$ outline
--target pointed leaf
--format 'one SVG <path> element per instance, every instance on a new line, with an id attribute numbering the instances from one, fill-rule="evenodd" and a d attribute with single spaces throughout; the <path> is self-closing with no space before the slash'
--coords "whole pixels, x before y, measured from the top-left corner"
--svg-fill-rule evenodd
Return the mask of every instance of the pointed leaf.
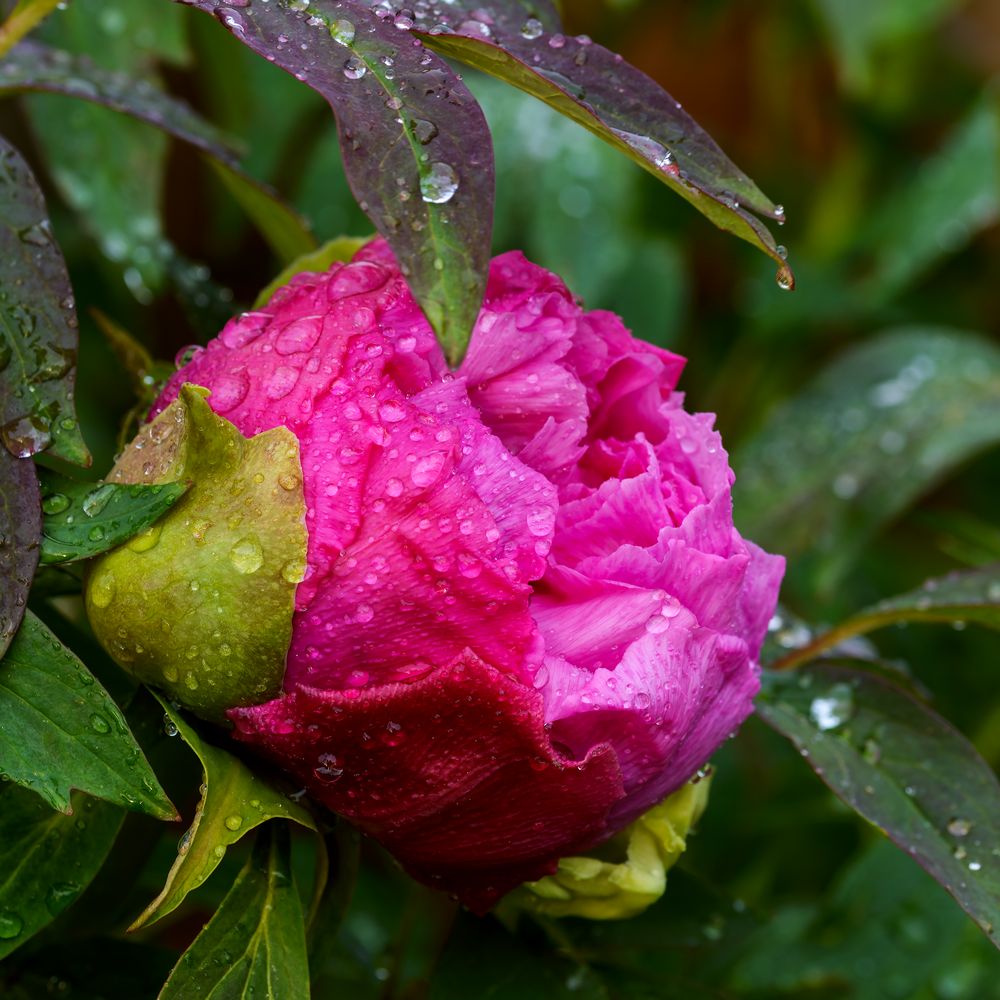
<path id="1" fill-rule="evenodd" d="M 816 772 L 842 800 L 883 831 L 946 888 L 994 942 L 1000 946 L 1000 798 L 1000 782 L 962 734 L 920 702 L 883 678 L 844 665 L 809 667 L 793 674 L 765 672 L 763 687 L 756 706 L 759 716 L 794 743 Z"/>
<path id="2" fill-rule="evenodd" d="M 41 513 L 39 487 L 34 463 L 29 460 L 16 458 L 0 446 L 0 580 L 4 581 L 0 589 L 0 660 L 4 656 L 24 616 L 29 592 L 39 559 L 39 540 L 41 532 Z"/>
<path id="3" fill-rule="evenodd" d="M 200 759 L 204 773 L 203 791 L 192 825 L 182 838 L 178 854 L 162 890 L 137 919 L 130 929 L 135 930 L 162 918 L 174 910 L 189 893 L 205 882 L 223 860 L 227 848 L 269 819 L 288 819 L 318 833 L 316 823 L 308 811 L 271 786 L 232 754 L 205 741 L 167 701 L 160 699 L 170 731 L 175 731 Z"/>
<path id="4" fill-rule="evenodd" d="M 53 808 L 70 812 L 70 790 L 75 788 L 101 799 L 162 819 L 175 819 L 176 811 L 164 793 L 117 705 L 85 666 L 29 611 L 5 658 L 0 663 L 0 771 L 7 778 L 36 792 Z"/>
<path id="5" fill-rule="evenodd" d="M 78 342 L 74 301 L 64 259 L 53 237 L 42 193 L 28 165 L 14 148 L 0 136 L 0 289 L 4 293 L 0 305 L 0 442 L 13 455 L 24 458 L 48 449 L 52 455 L 78 465 L 90 465 L 91 457 L 80 433 L 73 404 Z"/>
<path id="6" fill-rule="evenodd" d="M 49 473 L 43 476 L 42 505 L 44 516 L 41 545 L 41 563 L 46 564 L 75 561 L 92 557 L 117 546 L 150 527 L 184 494 L 189 484 L 183 482 L 149 486 L 83 482 Z"/>
<path id="7" fill-rule="evenodd" d="M 736 473 L 735 512 L 740 529 L 767 548 L 795 558 L 790 567 L 793 581 L 811 580 L 818 590 L 830 592 L 872 535 L 961 462 L 1000 440 L 1000 348 L 976 335 L 943 328 L 901 328 L 867 340 L 835 361 L 771 416 L 760 431 L 733 456 Z"/>
<path id="8" fill-rule="evenodd" d="M 303 913 L 291 869 L 288 830 L 284 825 L 271 824 L 259 832 L 253 854 L 214 916 L 177 963 L 160 995 L 160 1000 L 226 1000 L 250 996 L 258 1000 L 308 1000 L 310 994 L 309 973 Z"/>
<path id="9" fill-rule="evenodd" d="M 303 252 L 315 247 L 315 240 L 304 220 L 265 185 L 248 175 L 238 166 L 239 151 L 233 139 L 206 121 L 185 103 L 165 93 L 149 82 L 96 66 L 86 56 L 78 56 L 31 41 L 21 43 L 4 60 L 0 78 L 0 96 L 24 92 L 52 93 L 80 99 L 123 113 L 163 131 L 201 151 L 221 175 L 225 184 L 282 258 L 290 251 Z"/>
<path id="10" fill-rule="evenodd" d="M 120 829 L 125 814 L 121 809 L 77 793 L 72 796 L 73 814 L 52 811 L 35 795 L 15 785 L 0 786 L 0 960 L 44 927 L 78 898 L 102 866 Z"/>
<path id="11" fill-rule="evenodd" d="M 572 37 L 561 34 L 548 6 L 504 0 L 462 0 L 418 17 L 416 27 L 421 38 L 435 50 L 499 78 L 548 103 L 630 157 L 689 202 L 716 225 L 761 249 L 779 265 L 778 281 L 782 288 L 793 288 L 794 277 L 770 232 L 757 215 L 784 222 L 783 209 L 771 202 L 706 133 L 658 83 L 614 53 L 584 36 Z"/>
<path id="12" fill-rule="evenodd" d="M 392 23 L 373 14 L 368 0 L 317 0 L 307 5 L 280 0 L 237 8 L 217 0 L 183 0 L 190 5 L 213 14 L 242 42 L 305 82 L 329 102 L 337 119 L 345 168 L 353 192 L 377 228 L 393 247 L 415 294 L 453 363 L 461 360 L 482 301 L 490 252 L 494 174 L 492 145 L 485 119 L 470 92 L 446 63 Z"/>
<path id="13" fill-rule="evenodd" d="M 850 638 L 890 625 L 905 622 L 972 622 L 1000 630 L 1000 564 L 965 572 L 957 572 L 945 577 L 928 580 L 917 590 L 886 599 L 852 616 L 840 625 L 818 636 L 772 664 L 774 669 L 787 669 L 808 661 Z"/>

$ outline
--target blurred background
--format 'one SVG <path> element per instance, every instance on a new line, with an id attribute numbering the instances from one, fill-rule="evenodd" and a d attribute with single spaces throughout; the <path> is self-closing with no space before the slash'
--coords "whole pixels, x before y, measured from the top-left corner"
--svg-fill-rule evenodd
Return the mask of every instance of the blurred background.
<path id="1" fill-rule="evenodd" d="M 496 81 L 466 73 L 493 129 L 498 168 L 495 250 L 518 248 L 560 275 L 589 306 L 617 310 L 636 334 L 690 358 L 682 383 L 692 409 L 714 411 L 737 470 L 737 521 L 755 540 L 790 557 L 785 618 L 773 640 L 787 649 L 801 642 L 803 631 L 950 570 L 1000 560 L 1000 465 L 994 445 L 1000 438 L 1000 6 L 998 0 L 701 0 L 566 0 L 566 25 L 620 52 L 667 88 L 771 198 L 784 204 L 788 221 L 780 234 L 798 278 L 797 292 L 780 291 L 768 259 L 720 231 L 638 168 L 567 120 Z M 615 967 L 613 996 L 832 997 L 974 1000 L 1000 996 L 1000 957 L 940 887 L 829 794 L 789 745 L 753 721 L 719 754 L 711 807 L 664 900 L 644 917 L 620 926 L 565 922 L 565 962 L 533 952 L 529 940 L 500 949 L 482 922 L 462 918 L 431 995 L 443 997 L 473 969 L 488 996 L 560 996 L 602 996 L 586 969 Z M 143 125 L 77 101 L 39 94 L 0 106 L 0 129 L 24 150 L 43 180 L 77 296 L 82 336 L 78 405 L 98 478 L 113 460 L 120 416 L 135 403 L 128 379 L 92 316 L 98 308 L 162 359 L 209 337 L 276 275 L 280 264 L 222 183 L 198 155 Z M 236 43 L 214 20 L 160 0 L 74 0 L 40 31 L 43 39 L 161 83 L 246 145 L 245 166 L 299 208 L 321 240 L 371 231 L 345 184 L 331 115 L 320 97 Z M 1000 638 L 983 630 L 910 625 L 875 636 L 881 655 L 908 665 L 939 711 L 970 737 L 993 767 L 1000 765 Z M 381 996 L 386 953 L 400 947 L 396 876 L 386 867 L 363 883 L 328 975 L 344 997 Z M 409 937 L 419 978 L 421 937 Z"/>

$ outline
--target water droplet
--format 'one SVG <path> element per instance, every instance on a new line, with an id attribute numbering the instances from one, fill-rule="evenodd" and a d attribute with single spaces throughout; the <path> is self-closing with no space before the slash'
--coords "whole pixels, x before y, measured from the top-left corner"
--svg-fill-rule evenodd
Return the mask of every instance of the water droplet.
<path id="1" fill-rule="evenodd" d="M 114 575 L 109 571 L 95 576 L 88 591 L 88 595 L 92 604 L 99 609 L 107 608 L 114 598 L 116 590 L 116 581 Z"/>
<path id="2" fill-rule="evenodd" d="M 80 885 L 70 882 L 55 882 L 48 888 L 45 901 L 46 907 L 53 916 L 57 915 L 73 902 L 80 891 Z"/>
<path id="3" fill-rule="evenodd" d="M 538 19 L 530 16 L 521 27 L 520 35 L 527 40 L 535 40 L 543 34 L 543 23 Z"/>
<path id="4" fill-rule="evenodd" d="M 90 718 L 90 724 L 92 729 L 99 734 L 106 734 L 110 732 L 110 726 L 106 719 L 98 713 L 93 713 Z"/>
<path id="5" fill-rule="evenodd" d="M 420 189 L 422 198 L 425 202 L 435 204 L 444 204 L 451 200 L 459 188 L 459 179 L 457 173 L 451 165 L 443 162 L 435 162 L 430 164 L 420 180 Z"/>
<path id="6" fill-rule="evenodd" d="M 127 547 L 133 551 L 139 553 L 143 553 L 155 547 L 159 540 L 162 532 L 162 526 L 158 525 L 154 525 L 149 528 L 137 534 L 127 543 Z"/>
<path id="7" fill-rule="evenodd" d="M 54 493 L 45 498 L 42 505 L 43 512 L 48 515 L 53 515 L 61 513 L 70 507 L 70 502 L 69 498 L 62 494 Z"/>
<path id="8" fill-rule="evenodd" d="M 546 537 L 554 530 L 555 520 L 555 511 L 549 506 L 540 506 L 530 510 L 527 514 L 526 519 L 529 533 L 536 537 Z"/>
<path id="9" fill-rule="evenodd" d="M 374 611 L 370 605 L 365 604 L 361 604 L 357 606 L 355 614 L 355 621 L 359 623 L 367 623 L 373 620 L 374 616 Z"/>
<path id="10" fill-rule="evenodd" d="M 317 761 L 317 765 L 313 770 L 314 777 L 319 781 L 325 784 L 333 784 L 341 778 L 344 772 L 339 760 L 333 753 L 323 753 L 318 756 Z"/>
<path id="11" fill-rule="evenodd" d="M 84 513 L 89 517 L 94 517 L 100 514 L 105 508 L 116 492 L 116 487 L 112 484 L 106 484 L 99 487 L 87 495 L 83 500 L 81 505 Z"/>
<path id="12" fill-rule="evenodd" d="M 424 119 L 412 119 L 411 126 L 414 136 L 421 145 L 428 145 L 439 133 L 438 127 L 434 122 Z"/>
<path id="13" fill-rule="evenodd" d="M 239 830 L 243 824 L 243 816 L 236 814 L 232 814 L 225 818 L 224 824 L 227 829 L 234 832 Z"/>
<path id="14" fill-rule="evenodd" d="M 330 33 L 334 40 L 343 45 L 348 46 L 354 41 L 355 35 L 355 25 L 350 20 L 344 19 L 336 19 L 330 25 Z"/>
<path id="15" fill-rule="evenodd" d="M 20 915 L 11 910 L 0 910 L 0 940 L 10 940 L 19 936 L 23 929 L 23 921 Z"/>
<path id="16" fill-rule="evenodd" d="M 854 710 L 853 693 L 849 685 L 844 683 L 837 683 L 832 686 L 826 695 L 817 697 L 812 700 L 809 711 L 812 720 L 819 730 L 826 731 L 835 729 L 845 724 L 852 717 Z"/>
<path id="17" fill-rule="evenodd" d="M 247 537 L 234 544 L 230 551 L 230 559 L 237 572 L 246 575 L 251 574 L 260 569 L 264 560 L 262 547 L 257 540 Z"/>
<path id="18" fill-rule="evenodd" d="M 0 427 L 0 438 L 8 451 L 18 458 L 28 458 L 44 450 L 51 442 L 51 435 L 47 426 L 40 418 L 28 416 L 12 420 Z"/>
<path id="19" fill-rule="evenodd" d="M 344 62 L 343 75 L 347 78 L 353 80 L 361 79 L 367 72 L 367 68 L 363 61 L 356 56 L 352 56 Z"/>
<path id="20" fill-rule="evenodd" d="M 417 487 L 426 487 L 435 482 L 445 463 L 445 454 L 441 452 L 433 452 L 415 461 L 411 471 L 411 479 Z"/>
<path id="21" fill-rule="evenodd" d="M 781 290 L 788 291 L 794 290 L 795 284 L 794 276 L 788 265 L 780 267 L 776 274 L 776 283 Z"/>
<path id="22" fill-rule="evenodd" d="M 969 820 L 957 817 L 949 821 L 946 828 L 949 834 L 955 837 L 960 838 L 966 837 L 971 830 L 972 824 Z"/>

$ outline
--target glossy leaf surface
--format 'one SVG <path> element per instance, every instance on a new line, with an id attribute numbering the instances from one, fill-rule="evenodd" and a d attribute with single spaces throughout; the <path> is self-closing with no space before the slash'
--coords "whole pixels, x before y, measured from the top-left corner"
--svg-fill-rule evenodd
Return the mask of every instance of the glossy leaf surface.
<path id="1" fill-rule="evenodd" d="M 39 488 L 34 463 L 29 460 L 16 458 L 4 448 L 0 448 L 0 578 L 4 582 L 0 592 L 0 659 L 4 655 L 24 616 L 29 590 L 39 559 L 39 539 L 41 531 L 41 514 Z"/>
<path id="2" fill-rule="evenodd" d="M 922 703 L 880 677 L 848 666 L 823 665 L 806 668 L 797 673 L 767 673 L 757 705 L 758 715 L 793 742 L 816 772 L 840 798 L 890 837 L 941 883 L 995 943 L 1000 942 L 1000 834 L 1000 784 L 993 772 L 964 737 Z"/>
<path id="3" fill-rule="evenodd" d="M 156 921 L 174 910 L 189 893 L 205 882 L 223 860 L 227 848 L 269 819 L 287 819 L 316 832 L 315 822 L 308 811 L 271 786 L 234 755 L 204 740 L 185 720 L 182 714 L 161 699 L 168 731 L 180 737 L 197 755 L 204 772 L 203 792 L 191 826 L 181 839 L 177 858 L 170 871 L 163 889 L 133 924 L 133 930 Z"/>
<path id="4" fill-rule="evenodd" d="M 160 1000 L 219 1000 L 251 996 L 259 1000 L 309 1000 L 310 990 L 303 911 L 291 869 L 288 830 L 282 825 L 272 825 L 261 830 L 250 859 L 210 922 L 177 963 L 160 995 Z"/>
<path id="5" fill-rule="evenodd" d="M 39 619 L 29 612 L 0 666 L 0 770 L 8 779 L 37 793 L 54 809 L 69 811 L 71 788 L 161 819 L 173 819 L 177 813 L 160 786 L 117 705 L 81 661 L 53 635 Z"/>
<path id="6" fill-rule="evenodd" d="M 463 1 L 455 4 L 436 4 L 416 21 L 422 38 L 434 49 L 512 84 L 542 100 L 610 143 L 683 197 L 719 227 L 757 246 L 779 264 L 778 279 L 783 288 L 791 288 L 795 280 L 772 236 L 758 215 L 783 223 L 784 215 L 728 157 L 672 96 L 647 75 L 586 36 L 571 37 L 560 33 L 549 4 L 500 2 L 484 3 Z"/>
<path id="7" fill-rule="evenodd" d="M 279 1 L 235 7 L 215 0 L 186 0 L 190 5 L 213 14 L 241 41 L 309 85 L 329 102 L 337 119 L 344 165 L 352 191 L 377 228 L 393 248 L 417 298 L 453 363 L 461 359 L 481 304 L 490 252 L 494 175 L 492 144 L 483 114 L 465 85 L 443 60 L 427 50 L 391 20 L 377 17 L 368 3 L 319 0 L 307 5 Z"/>
<path id="8" fill-rule="evenodd" d="M 53 237 L 43 196 L 29 167 L 16 149 L 0 136 L 0 288 L 4 293 L 0 305 L 0 444 L 15 456 L 26 458 L 48 449 L 52 455 L 78 465 L 89 465 L 91 458 L 80 433 L 73 403 L 78 341 L 74 301 L 64 259 Z"/>
<path id="9" fill-rule="evenodd" d="M 187 483 L 168 483 L 157 486 L 89 483 L 72 480 L 53 474 L 43 476 L 42 505 L 44 516 L 41 546 L 41 562 L 45 564 L 75 561 L 92 557 L 117 546 L 154 524 L 187 490 Z"/>
<path id="10" fill-rule="evenodd" d="M 0 960 L 21 945 L 75 901 L 100 869 L 112 847 L 125 813 L 117 807 L 80 794 L 73 794 L 73 815 L 52 810 L 35 795 L 15 785 L 0 786 Z"/>

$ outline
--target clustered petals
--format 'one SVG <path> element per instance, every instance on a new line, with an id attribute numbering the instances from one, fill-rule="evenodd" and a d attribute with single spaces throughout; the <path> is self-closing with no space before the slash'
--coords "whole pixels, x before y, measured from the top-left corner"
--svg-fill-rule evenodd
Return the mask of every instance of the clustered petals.
<path id="1" fill-rule="evenodd" d="M 176 374 L 157 404 L 165 408 L 186 381 L 210 388 L 209 404 L 247 436 L 283 425 L 298 436 L 307 511 L 308 569 L 299 589 L 282 696 L 267 704 L 231 711 L 238 732 L 307 786 L 314 797 L 380 839 L 413 874 L 483 910 L 516 885 L 552 872 L 560 856 L 595 846 L 684 784 L 749 713 L 758 685 L 757 658 L 783 573 L 783 562 L 742 539 L 733 526 L 730 465 L 710 415 L 687 413 L 676 387 L 684 359 L 635 339 L 613 313 L 584 311 L 557 277 L 511 252 L 493 261 L 485 300 L 463 365 L 451 373 L 387 246 L 379 240 L 325 274 L 299 274 L 261 310 L 238 317 Z"/>

